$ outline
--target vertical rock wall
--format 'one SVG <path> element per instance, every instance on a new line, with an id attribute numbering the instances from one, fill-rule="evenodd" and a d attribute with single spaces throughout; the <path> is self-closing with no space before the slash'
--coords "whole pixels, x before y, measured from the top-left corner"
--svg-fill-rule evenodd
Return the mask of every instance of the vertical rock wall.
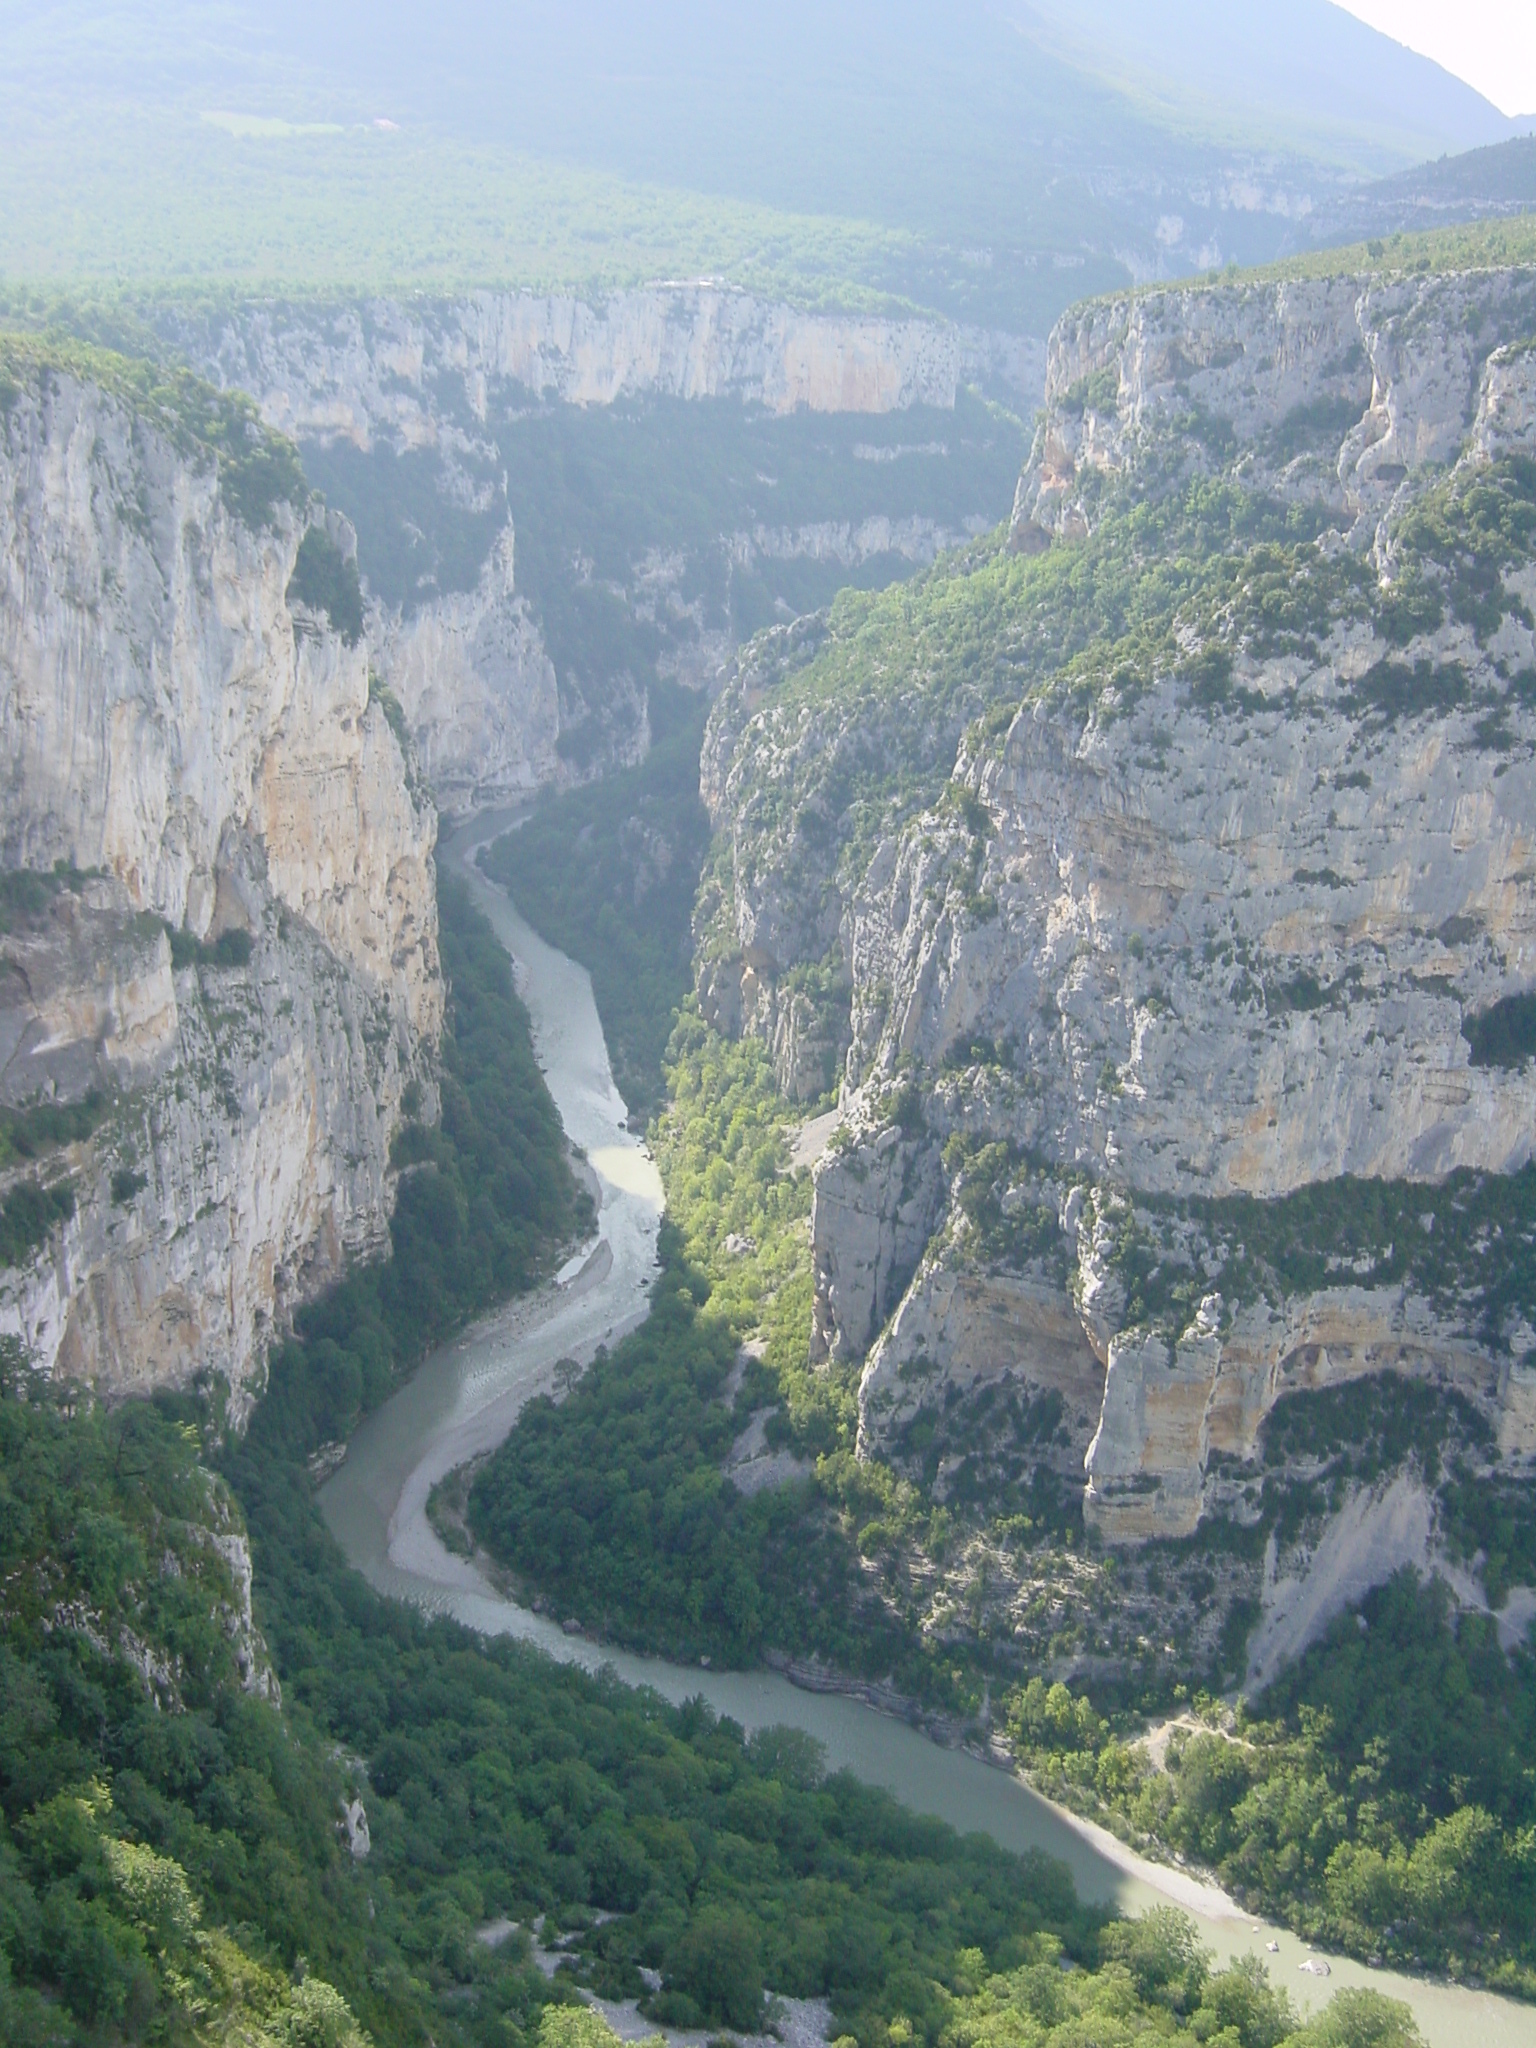
<path id="1" fill-rule="evenodd" d="M 37 1361 L 120 1390 L 222 1372 L 243 1401 L 265 1335 L 300 1296 L 384 1239 L 393 1195 L 387 1152 L 409 1080 L 432 1096 L 427 1060 L 442 1023 L 430 809 L 412 795 L 400 746 L 370 688 L 367 651 L 286 597 L 309 511 L 293 457 L 234 408 L 235 455 L 217 457 L 204 438 L 212 394 L 185 394 L 186 416 L 138 399 L 132 378 L 104 358 L 98 376 L 40 359 L 23 367 L 0 424 L 0 865 L 14 874 L 0 944 L 0 1100 L 16 1109 L 91 1101 L 94 1130 L 37 1161 L 4 1170 L 0 1198 L 49 1187 L 74 1206 L 0 1282 L 0 1328 L 20 1337 Z"/>

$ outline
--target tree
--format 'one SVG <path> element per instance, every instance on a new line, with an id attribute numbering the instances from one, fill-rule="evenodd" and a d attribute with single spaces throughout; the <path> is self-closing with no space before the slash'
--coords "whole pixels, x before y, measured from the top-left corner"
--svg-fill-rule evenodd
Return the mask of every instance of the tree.
<path id="1" fill-rule="evenodd" d="M 709 2021 L 750 2032 L 760 2024 L 765 1991 L 757 1935 L 752 1922 L 738 1907 L 707 1906 L 695 1916 L 668 1956 L 667 1985 L 693 2000 Z"/>
<path id="2" fill-rule="evenodd" d="M 583 1368 L 576 1359 L 568 1357 L 564 1357 L 558 1360 L 553 1370 L 553 1376 L 562 1399 L 567 1399 L 581 1377 Z"/>
<path id="3" fill-rule="evenodd" d="M 1285 2048 L 1422 2048 L 1422 2039 L 1409 2007 L 1368 1988 L 1339 1990 L 1324 2012 L 1291 2038 Z"/>

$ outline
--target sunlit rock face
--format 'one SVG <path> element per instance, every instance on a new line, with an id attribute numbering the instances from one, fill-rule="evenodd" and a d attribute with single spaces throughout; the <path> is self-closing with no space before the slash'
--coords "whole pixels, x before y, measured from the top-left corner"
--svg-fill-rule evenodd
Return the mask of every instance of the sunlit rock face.
<path id="1" fill-rule="evenodd" d="M 250 306 L 233 315 L 176 322 L 176 334 L 195 361 L 257 399 L 267 420 L 299 438 L 342 436 L 364 449 L 379 437 L 422 448 L 451 433 L 433 394 L 440 379 L 461 387 L 482 420 L 491 388 L 511 382 L 536 395 L 581 405 L 608 405 L 623 397 L 741 398 L 773 411 L 882 414 L 917 405 L 952 407 L 962 381 L 992 376 L 1038 399 L 1040 344 L 1006 335 L 959 329 L 933 319 L 811 314 L 718 285 L 678 283 L 618 292 L 599 304 L 568 296 L 485 292 L 423 304 L 377 300 L 333 310 L 319 322 L 301 305 Z"/>
<path id="2" fill-rule="evenodd" d="M 401 707 L 424 774 L 442 810 L 462 814 L 482 802 L 504 800 L 560 780 L 561 707 L 556 674 L 536 625 L 514 587 L 514 536 L 510 524 L 484 568 L 476 591 L 440 596 L 407 616 L 380 611 L 371 623 L 370 639 L 379 672 Z M 633 731 L 643 736 L 643 708 Z"/>
<path id="3" fill-rule="evenodd" d="M 286 597 L 310 508 L 282 501 L 233 510 L 213 459 L 187 432 L 108 387 L 47 367 L 11 395 L 0 440 L 0 865 L 51 879 L 13 889 L 0 942 L 0 1097 L 15 1108 L 98 1099 L 93 1133 L 5 1178 L 72 1185 L 74 1207 L 0 1283 L 0 1327 L 22 1338 L 39 1366 L 88 1378 L 112 1390 L 222 1373 L 243 1402 L 267 1333 L 297 1298 L 385 1237 L 393 1193 L 387 1153 L 407 1082 L 421 1078 L 443 1019 L 433 869 L 434 813 L 412 796 L 399 744 L 370 688 L 368 651 Z"/>
<path id="4" fill-rule="evenodd" d="M 1536 280 L 1513 269 L 1388 282 L 1358 277 L 1165 291 L 1103 301 L 1061 320 L 1048 344 L 1045 407 L 1015 502 L 1012 539 L 1023 552 L 1087 532 L 1094 519 L 1095 489 L 1109 479 L 1147 479 L 1161 465 L 1235 476 L 1246 484 L 1298 501 L 1324 501 L 1359 538 L 1371 536 L 1421 470 L 1457 458 L 1472 427 L 1474 453 L 1516 443 L 1529 430 L 1532 372 L 1523 343 L 1536 317 Z"/>
<path id="5" fill-rule="evenodd" d="M 727 683 L 705 742 L 704 787 L 721 843 L 701 998 L 728 982 L 722 960 L 778 987 L 831 957 L 845 990 L 841 1144 L 816 1169 L 814 1354 L 864 1362 L 860 1445 L 885 1455 L 988 1377 L 1061 1398 L 1058 1453 L 1086 1466 L 1088 1520 L 1115 1541 L 1187 1534 L 1252 1471 L 1264 1420 L 1283 1393 L 1389 1370 L 1452 1384 L 1480 1406 L 1509 1458 L 1531 1454 L 1529 1255 L 1493 1310 L 1487 1258 L 1501 1259 L 1497 1188 L 1516 1187 L 1536 1148 L 1536 1061 L 1478 1051 L 1482 1026 L 1536 986 L 1536 563 L 1517 547 L 1486 613 L 1384 627 L 1381 601 L 1402 585 L 1415 508 L 1536 449 L 1536 277 L 1493 272 L 1386 284 L 1368 278 L 1152 292 L 1068 315 L 1050 341 L 1046 408 L 1017 497 L 1011 545 L 1025 557 L 1082 544 L 1106 517 L 1203 479 L 1306 511 L 1322 609 L 1284 653 L 1216 617 L 1175 624 L 1171 651 L 1131 684 L 1066 687 L 1042 671 L 1016 711 L 965 723 L 920 678 L 892 672 L 849 713 L 836 690 L 784 691 L 818 646 L 761 643 Z M 945 800 L 872 834 L 868 812 L 788 803 L 787 792 L 853 786 L 882 752 L 900 772 L 949 776 Z M 1336 1245 L 1325 1236 L 1354 1182 L 1386 1191 L 1379 1243 Z M 758 1007 L 716 1001 L 717 1022 L 773 1039 Z"/>

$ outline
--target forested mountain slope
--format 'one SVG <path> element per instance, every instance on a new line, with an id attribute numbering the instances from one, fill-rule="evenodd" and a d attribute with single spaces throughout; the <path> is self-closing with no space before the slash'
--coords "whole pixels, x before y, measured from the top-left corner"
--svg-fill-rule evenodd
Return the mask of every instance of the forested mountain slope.
<path id="1" fill-rule="evenodd" d="M 704 275 L 799 300 L 885 295 L 974 324 L 1039 335 L 1083 291 L 1229 260 L 1262 261 L 1295 244 L 1312 211 L 1358 180 L 1506 137 L 1510 124 L 1462 83 L 1321 0 L 1230 9 L 1180 0 L 1131 9 L 840 0 L 833 7 L 552 5 L 535 0 L 502 10 L 231 5 L 211 37 L 203 10 L 114 0 L 65 11 L 36 1 L 12 10 L 4 84 L 12 205 L 0 236 L 0 268 L 13 277 L 336 287 L 514 285 L 600 288 Z"/>

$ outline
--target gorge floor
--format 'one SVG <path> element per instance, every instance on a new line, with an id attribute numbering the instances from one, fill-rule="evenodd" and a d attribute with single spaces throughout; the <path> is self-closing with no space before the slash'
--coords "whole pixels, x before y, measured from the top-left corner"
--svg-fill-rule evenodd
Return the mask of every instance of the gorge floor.
<path id="1" fill-rule="evenodd" d="M 543 1292 L 480 1325 L 430 1358 L 394 1397 L 359 1426 L 346 1462 L 320 1492 L 323 1512 L 351 1562 L 378 1590 L 458 1618 L 485 1635 L 516 1635 L 554 1656 L 659 1692 L 676 1703 L 698 1696 L 748 1729 L 787 1724 L 823 1743 L 829 1764 L 894 1790 L 905 1804 L 1016 1849 L 1042 1848 L 1066 1864 L 1083 1899 L 1110 1901 L 1132 1914 L 1169 1901 L 1194 1914 L 1201 1939 L 1223 1959 L 1254 1953 L 1272 1966 L 1301 2006 L 1318 2009 L 1340 1987 L 1369 1984 L 1409 2003 L 1431 2048 L 1459 2048 L 1471 2027 L 1494 2048 L 1529 2048 L 1536 2040 L 1536 2012 L 1490 1994 L 1369 1968 L 1332 1955 L 1328 1980 L 1299 1972 L 1311 1948 L 1283 1928 L 1260 1926 L 1213 1888 L 1172 1867 L 1137 1859 L 1109 1834 L 1045 1801 L 983 1754 L 941 1747 L 902 1722 L 844 1694 L 807 1692 L 773 1672 L 719 1672 L 625 1652 L 564 1630 L 558 1617 L 536 1614 L 501 1595 L 472 1561 L 448 1552 L 426 1515 L 432 1481 L 503 1437 L 527 1398 L 550 1387 L 560 1357 L 585 1354 L 643 1318 L 662 1190 L 645 1148 L 626 1131 L 624 1105 L 610 1086 L 601 1029 L 585 974 L 525 926 L 503 894 L 480 881 L 471 862 L 477 835 L 466 832 L 451 850 L 519 966 L 518 986 L 532 1016 L 537 1049 L 557 1105 L 604 1183 L 598 1228 L 614 1249 L 613 1264 L 600 1279 Z"/>

